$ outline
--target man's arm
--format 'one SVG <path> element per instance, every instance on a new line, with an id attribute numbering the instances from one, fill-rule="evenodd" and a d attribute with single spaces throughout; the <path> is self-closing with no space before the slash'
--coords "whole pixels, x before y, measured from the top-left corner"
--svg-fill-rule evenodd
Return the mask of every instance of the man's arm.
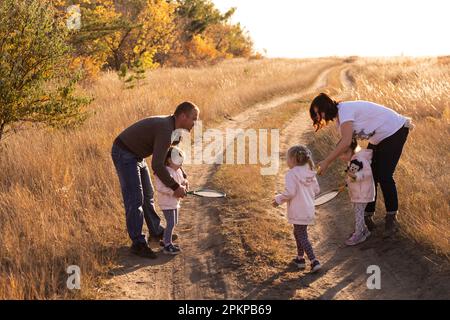
<path id="1" fill-rule="evenodd" d="M 180 168 L 182 172 L 184 180 L 185 179 L 187 179 L 187 175 L 183 168 L 184 167 L 180 167 Z"/>
<path id="2" fill-rule="evenodd" d="M 153 149 L 152 163 L 151 165 L 154 172 L 163 183 L 168 187 L 175 191 L 179 186 L 179 185 L 170 175 L 165 165 L 165 161 L 166 155 L 170 146 L 170 142 L 171 138 L 170 133 L 167 137 L 167 133 L 160 133 L 155 138 Z"/>
<path id="3" fill-rule="evenodd" d="M 352 141 L 353 135 L 353 121 L 349 121 L 341 124 L 341 134 L 342 138 L 334 150 L 327 156 L 325 160 L 321 161 L 318 165 L 318 174 L 320 175 L 324 173 L 333 161 L 337 158 L 350 147 Z"/>

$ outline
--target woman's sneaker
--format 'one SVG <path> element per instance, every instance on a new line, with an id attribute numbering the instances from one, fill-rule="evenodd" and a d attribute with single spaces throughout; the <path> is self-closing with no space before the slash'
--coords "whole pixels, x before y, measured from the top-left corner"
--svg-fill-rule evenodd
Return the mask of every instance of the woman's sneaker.
<path id="1" fill-rule="evenodd" d="M 293 259 L 292 262 L 294 264 L 299 268 L 301 269 L 305 269 L 306 265 L 305 259 L 300 259 L 297 257 Z"/>
<path id="2" fill-rule="evenodd" d="M 345 241 L 345 244 L 349 246 L 353 246 L 363 242 L 370 236 L 370 232 L 367 228 L 363 233 L 357 234 L 359 233 L 353 233 L 351 237 Z"/>
<path id="3" fill-rule="evenodd" d="M 398 231 L 398 223 L 396 219 L 396 215 L 392 214 L 387 214 L 385 218 L 385 230 L 383 236 L 385 238 L 391 237 L 393 235 Z"/>
<path id="4" fill-rule="evenodd" d="M 172 244 L 165 246 L 163 250 L 164 254 L 175 255 L 179 254 L 181 251 L 181 249 L 179 247 Z"/>
<path id="5" fill-rule="evenodd" d="M 320 270 L 321 268 L 321 266 L 318 260 L 314 260 L 311 264 L 311 268 L 310 272 L 313 273 L 314 273 Z"/>

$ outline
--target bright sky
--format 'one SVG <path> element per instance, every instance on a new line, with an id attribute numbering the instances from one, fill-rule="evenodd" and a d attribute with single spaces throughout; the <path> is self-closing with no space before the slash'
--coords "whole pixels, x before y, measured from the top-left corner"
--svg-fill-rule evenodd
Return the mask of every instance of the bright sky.
<path id="1" fill-rule="evenodd" d="M 363 56 L 399 56 L 450 55 L 450 1 L 446 0 L 212 0 L 222 12 L 235 6 L 237 10 L 232 21 L 241 23 L 250 34 L 258 51 L 267 50 L 268 57 L 305 57 L 358 55 Z"/>

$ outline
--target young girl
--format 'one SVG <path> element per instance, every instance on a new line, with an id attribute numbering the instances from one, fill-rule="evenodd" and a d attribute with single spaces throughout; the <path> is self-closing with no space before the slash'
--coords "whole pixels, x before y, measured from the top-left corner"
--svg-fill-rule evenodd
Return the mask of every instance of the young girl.
<path id="1" fill-rule="evenodd" d="M 355 215 L 355 231 L 345 243 L 350 246 L 356 245 L 364 241 L 370 236 L 370 232 L 367 227 L 364 220 L 364 214 L 366 205 L 375 200 L 375 187 L 371 167 L 371 160 L 374 152 L 370 149 L 361 149 L 354 138 L 350 146 L 340 157 L 341 160 L 348 162 L 347 175 L 346 180 L 350 197 Z"/>
<path id="2" fill-rule="evenodd" d="M 166 254 L 175 255 L 181 252 L 180 248 L 172 243 L 172 237 L 173 231 L 178 222 L 178 217 L 180 205 L 180 199 L 174 196 L 174 191 L 168 187 L 155 175 L 155 188 L 158 194 L 157 198 L 159 206 L 163 212 L 166 220 L 166 227 L 164 231 L 163 240 L 164 247 L 162 251 Z M 182 150 L 176 147 L 170 147 L 166 156 L 165 164 L 167 169 L 172 177 L 178 184 L 186 186 L 187 182 L 181 169 L 184 159 L 184 154 Z"/>
<path id="3" fill-rule="evenodd" d="M 313 249 L 309 241 L 307 231 L 307 226 L 314 223 L 315 213 L 314 201 L 315 195 L 319 193 L 320 189 L 317 181 L 311 152 L 307 147 L 300 145 L 289 148 L 287 155 L 287 164 L 289 169 L 285 177 L 285 191 L 277 195 L 273 201 L 274 208 L 287 201 L 287 214 L 288 222 L 294 225 L 294 235 L 296 240 L 298 253 L 297 257 L 292 260 L 301 269 L 305 269 L 305 262 L 304 253 L 306 253 L 311 263 L 311 273 L 320 270 L 321 266 L 314 254 Z"/>

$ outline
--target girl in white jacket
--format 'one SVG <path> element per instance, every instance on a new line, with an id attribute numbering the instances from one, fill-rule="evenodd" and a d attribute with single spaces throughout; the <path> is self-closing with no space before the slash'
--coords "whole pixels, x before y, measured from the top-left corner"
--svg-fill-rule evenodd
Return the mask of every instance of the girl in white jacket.
<path id="1" fill-rule="evenodd" d="M 289 148 L 287 155 L 287 164 L 290 169 L 287 172 L 285 178 L 285 189 L 283 193 L 277 195 L 273 201 L 273 206 L 276 207 L 287 201 L 287 218 L 289 223 L 293 224 L 294 228 L 294 234 L 297 245 L 298 256 L 292 261 L 301 269 L 305 269 L 305 261 L 304 254 L 305 252 L 311 263 L 311 272 L 316 272 L 322 267 L 315 256 L 310 242 L 308 238 L 307 227 L 314 223 L 315 214 L 314 199 L 320 190 L 316 177 L 316 174 L 311 152 L 307 147 L 300 145 Z"/>
<path id="2" fill-rule="evenodd" d="M 164 215 L 166 220 L 166 226 L 163 237 L 164 247 L 163 252 L 166 254 L 175 255 L 181 252 L 180 248 L 172 243 L 172 237 L 173 231 L 178 222 L 178 217 L 180 206 L 180 199 L 174 196 L 174 191 L 168 187 L 155 175 L 155 188 L 157 192 L 157 196 L 158 204 Z M 176 147 L 170 147 L 166 157 L 166 167 L 172 178 L 180 185 L 187 186 L 187 181 L 183 172 L 181 169 L 184 159 L 184 154 L 182 150 Z"/>
<path id="3" fill-rule="evenodd" d="M 367 204 L 375 200 L 375 186 L 371 168 L 371 162 L 373 154 L 373 151 L 369 149 L 361 149 L 358 145 L 356 139 L 353 139 L 352 143 L 348 149 L 340 156 L 340 159 L 348 163 L 346 181 L 349 193 L 350 200 L 352 204 L 355 215 L 355 231 L 345 243 L 350 246 L 356 245 L 365 241 L 370 236 L 370 232 L 367 227 L 364 220 L 364 212 Z"/>

